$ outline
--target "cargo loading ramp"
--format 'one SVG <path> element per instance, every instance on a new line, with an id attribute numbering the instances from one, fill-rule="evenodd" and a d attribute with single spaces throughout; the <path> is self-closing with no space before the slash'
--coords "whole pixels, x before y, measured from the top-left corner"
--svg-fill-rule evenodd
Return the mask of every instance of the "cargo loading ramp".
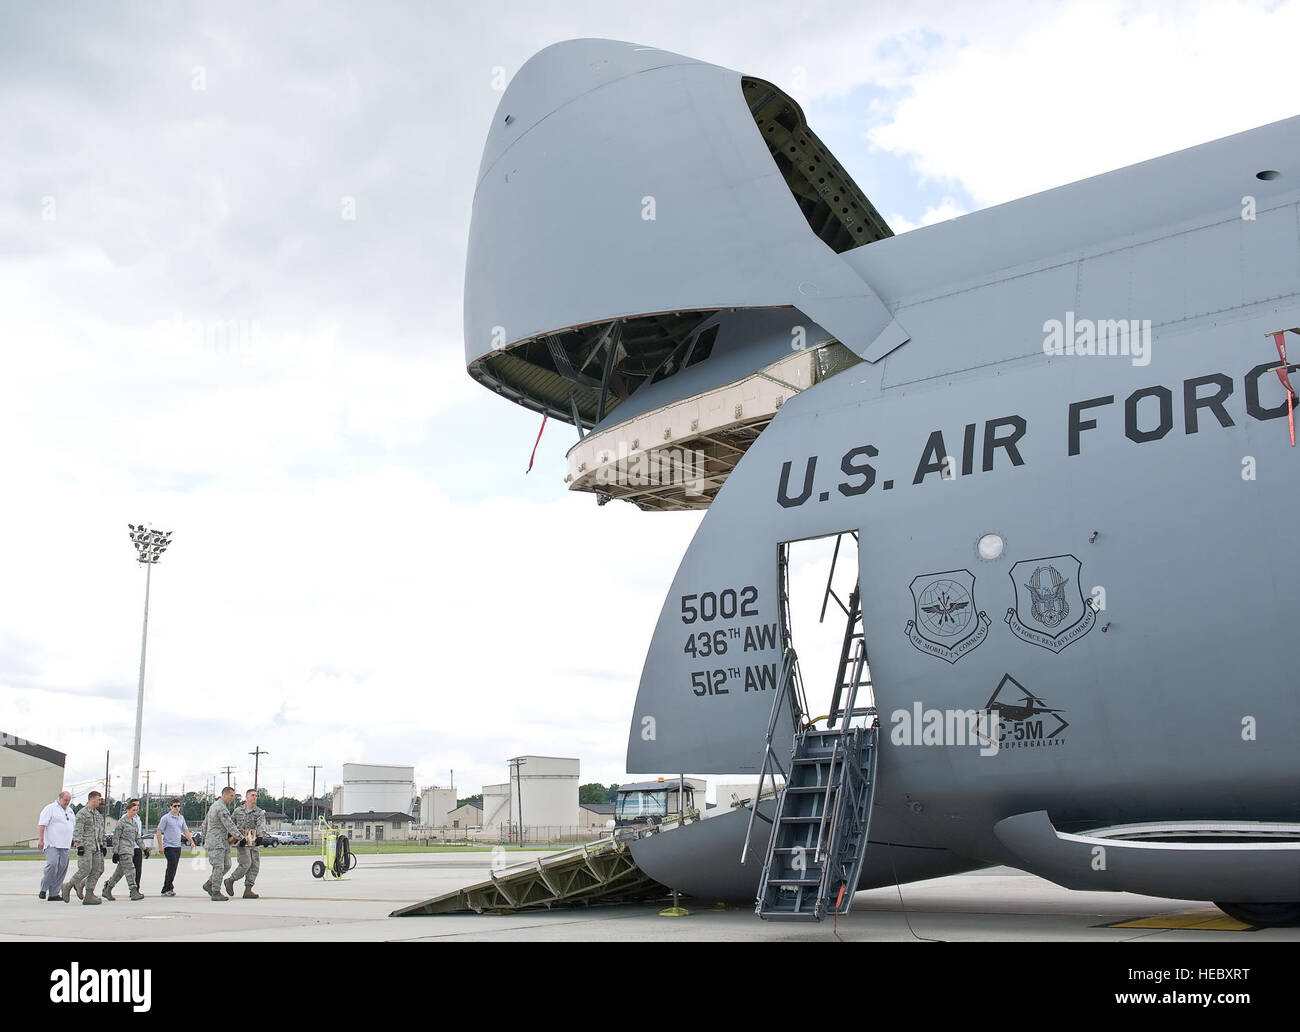
<path id="1" fill-rule="evenodd" d="M 392 912 L 392 917 L 474 913 L 507 913 L 527 909 L 611 903 L 623 903 L 661 900 L 670 895 L 670 890 L 644 873 L 633 860 L 628 844 L 639 833 L 618 833 L 529 862 L 506 867 L 489 875 L 489 879 Z"/>

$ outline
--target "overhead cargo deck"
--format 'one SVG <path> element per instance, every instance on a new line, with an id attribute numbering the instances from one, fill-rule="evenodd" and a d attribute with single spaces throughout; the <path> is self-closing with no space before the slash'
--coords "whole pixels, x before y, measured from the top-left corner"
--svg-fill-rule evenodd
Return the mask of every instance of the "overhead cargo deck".
<path id="1" fill-rule="evenodd" d="M 504 94 L 484 151 L 471 224 L 465 299 L 466 354 L 470 375 L 493 391 L 585 432 L 627 421 L 627 406 L 688 361 L 702 372 L 729 355 L 728 375 L 704 385 L 689 376 L 653 393 L 658 409 L 734 385 L 758 386 L 749 379 L 801 369 L 780 400 L 851 364 L 833 353 L 769 368 L 792 351 L 833 344 L 852 357 L 874 360 L 907 338 L 865 278 L 840 256 L 893 234 L 878 211 L 810 128 L 797 102 L 771 83 L 664 51 L 608 40 L 576 40 L 550 47 L 524 64 Z M 702 495 L 601 488 L 596 482 L 598 448 L 586 447 L 571 462 L 570 487 L 631 500 L 649 509 L 698 508 L 707 502 L 779 404 L 775 394 L 742 410 L 741 417 L 709 421 L 714 441 L 688 438 L 679 426 L 658 427 L 658 443 L 704 451 L 708 486 Z M 710 356 L 696 344 L 710 327 L 761 310 L 775 311 L 816 339 L 793 347 L 787 337 L 782 357 L 737 337 Z"/>

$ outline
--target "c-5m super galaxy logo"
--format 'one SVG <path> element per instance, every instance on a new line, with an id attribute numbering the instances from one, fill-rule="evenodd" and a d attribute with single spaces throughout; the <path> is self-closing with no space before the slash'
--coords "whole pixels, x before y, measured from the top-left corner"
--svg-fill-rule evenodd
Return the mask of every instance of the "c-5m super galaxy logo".
<path id="1" fill-rule="evenodd" d="M 1040 697 L 1031 692 L 1008 672 L 1001 679 L 985 706 L 984 712 L 995 714 L 996 723 L 994 727 L 998 750 L 1062 745 L 1065 741 L 1063 733 L 1069 724 L 1061 714 L 1063 710 L 1051 707 Z"/>
<path id="2" fill-rule="evenodd" d="M 977 612 L 973 596 L 974 576 L 967 569 L 921 575 L 911 580 L 910 589 L 913 597 L 915 618 L 907 622 L 905 632 L 915 647 L 921 651 L 953 664 L 985 640 L 990 622 L 986 612 Z"/>
<path id="3" fill-rule="evenodd" d="M 1015 589 L 1016 605 L 1007 611 L 1005 619 L 1011 630 L 1020 639 L 1058 653 L 1090 631 L 1097 620 L 1091 598 L 1084 599 L 1080 585 L 1081 561 L 1069 554 L 1021 561 L 1014 564 L 1009 572 Z"/>

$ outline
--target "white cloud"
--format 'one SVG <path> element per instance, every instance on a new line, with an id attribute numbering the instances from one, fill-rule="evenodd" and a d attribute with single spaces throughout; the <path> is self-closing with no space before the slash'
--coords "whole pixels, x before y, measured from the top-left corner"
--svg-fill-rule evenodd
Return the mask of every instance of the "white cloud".
<path id="1" fill-rule="evenodd" d="M 885 219 L 896 234 L 927 226 L 958 217 L 966 213 L 965 209 L 951 197 L 944 197 L 939 204 L 926 208 L 918 222 L 914 222 L 899 214 L 891 214 Z"/>
<path id="2" fill-rule="evenodd" d="M 911 157 L 920 176 L 962 184 L 980 206 L 995 204 L 1297 114 L 1294 42 L 1300 35 L 1300 3 L 1265 4 L 1253 2 L 1147 5 L 1108 0 L 1055 7 L 1055 17 L 1025 26 L 1003 20 L 944 38 L 944 45 L 916 56 L 917 65 L 890 119 L 870 132 L 871 142 L 886 150 Z"/>

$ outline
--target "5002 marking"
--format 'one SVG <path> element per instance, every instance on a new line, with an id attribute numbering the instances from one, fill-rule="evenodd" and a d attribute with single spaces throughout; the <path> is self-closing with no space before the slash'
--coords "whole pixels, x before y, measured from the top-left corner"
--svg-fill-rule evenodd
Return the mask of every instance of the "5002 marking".
<path id="1" fill-rule="evenodd" d="M 738 617 L 755 617 L 759 615 L 758 602 L 758 589 L 751 585 L 739 590 L 728 588 L 717 593 L 711 592 L 684 595 L 681 599 L 682 623 L 689 625 L 697 621 L 708 622 L 718 618 L 729 620 Z"/>

